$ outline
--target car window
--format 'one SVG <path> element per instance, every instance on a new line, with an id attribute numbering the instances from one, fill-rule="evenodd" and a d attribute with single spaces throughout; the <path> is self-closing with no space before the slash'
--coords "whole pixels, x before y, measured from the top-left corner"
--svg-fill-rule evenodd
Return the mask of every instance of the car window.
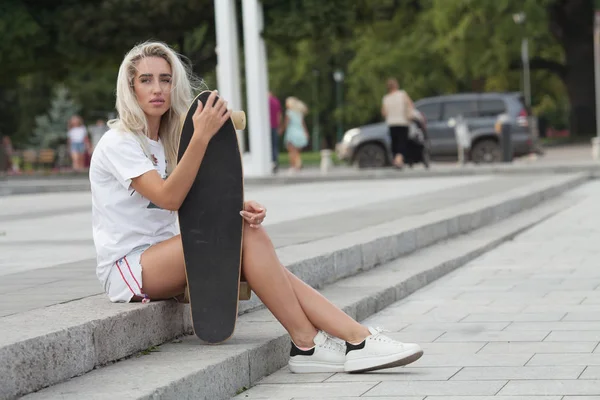
<path id="1" fill-rule="evenodd" d="M 444 103 L 443 120 L 458 117 L 456 116 L 461 115 L 466 118 L 472 117 L 476 116 L 477 110 L 477 106 L 476 101 L 472 100 L 457 100 L 453 101 L 449 101 Z"/>
<path id="2" fill-rule="evenodd" d="M 417 108 L 425 117 L 427 121 L 436 121 L 440 120 L 441 107 L 440 103 L 429 103 L 417 107 Z"/>
<path id="3" fill-rule="evenodd" d="M 506 112 L 506 109 L 504 101 L 497 99 L 488 99 L 484 100 L 480 100 L 479 105 L 479 117 L 495 117 L 501 114 Z"/>

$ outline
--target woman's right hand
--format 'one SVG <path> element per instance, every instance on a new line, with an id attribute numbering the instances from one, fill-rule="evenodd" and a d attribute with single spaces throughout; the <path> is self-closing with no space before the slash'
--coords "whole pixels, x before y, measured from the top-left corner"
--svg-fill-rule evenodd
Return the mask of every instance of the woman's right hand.
<path id="1" fill-rule="evenodd" d="M 205 105 L 198 99 L 198 106 L 192 118 L 194 129 L 194 136 L 204 138 L 208 142 L 231 116 L 231 110 L 227 110 L 227 103 L 221 96 L 215 103 L 215 99 L 218 93 L 217 91 L 213 91 L 208 98 Z"/>

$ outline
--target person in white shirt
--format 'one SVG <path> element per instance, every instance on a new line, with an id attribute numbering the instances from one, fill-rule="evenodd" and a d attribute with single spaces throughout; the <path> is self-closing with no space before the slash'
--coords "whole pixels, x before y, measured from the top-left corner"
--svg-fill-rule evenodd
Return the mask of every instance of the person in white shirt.
<path id="1" fill-rule="evenodd" d="M 215 91 L 204 106 L 200 103 L 193 117 L 194 134 L 181 160 L 177 163 L 177 145 L 182 121 L 193 98 L 191 74 L 174 51 L 163 43 L 149 42 L 135 46 L 125 57 L 118 72 L 116 94 L 117 119 L 109 121 L 109 130 L 100 140 L 92 156 L 90 174 L 92 196 L 93 236 L 97 254 L 97 275 L 111 301 L 116 302 L 185 299 L 186 278 L 182 245 L 175 214 L 193 183 L 210 140 L 231 114 L 226 102 L 221 96 L 215 105 Z M 419 345 L 396 342 L 381 334 L 381 329 L 362 326 L 286 269 L 280 262 L 270 239 L 261 225 L 267 209 L 253 201 L 247 201 L 240 212 L 244 220 L 242 270 L 251 288 L 291 335 L 290 365 L 291 372 L 357 372 L 408 364 L 420 358 L 423 353 Z"/>
<path id="2" fill-rule="evenodd" d="M 80 171 L 84 169 L 84 157 L 87 150 L 88 152 L 90 147 L 88 133 L 82 118 L 78 115 L 75 115 L 70 118 L 68 126 L 68 145 L 70 149 L 73 170 Z"/>
<path id="3" fill-rule="evenodd" d="M 97 123 L 89 129 L 91 134 L 91 147 L 92 151 L 95 149 L 99 141 L 102 136 L 108 129 L 104 120 L 103 119 L 99 119 L 95 122 Z"/>
<path id="4" fill-rule="evenodd" d="M 406 156 L 410 122 L 413 111 L 414 105 L 407 93 L 403 90 L 399 90 L 397 79 L 391 78 L 387 82 L 387 87 L 388 93 L 382 98 L 382 107 L 381 112 L 388 126 L 391 143 L 391 147 L 393 159 L 393 163 L 398 169 L 403 167 Z"/>

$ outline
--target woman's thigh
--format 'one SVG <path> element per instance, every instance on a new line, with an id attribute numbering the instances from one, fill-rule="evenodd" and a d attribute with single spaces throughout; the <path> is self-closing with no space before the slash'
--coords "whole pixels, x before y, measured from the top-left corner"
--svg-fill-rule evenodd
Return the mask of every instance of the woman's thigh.
<path id="1" fill-rule="evenodd" d="M 186 278 L 183 249 L 180 235 L 177 236 L 152 246 L 143 252 L 140 261 L 142 268 L 142 288 L 145 294 L 149 296 L 151 300 L 155 300 L 168 299 L 179 295 L 184 292 L 186 284 Z"/>

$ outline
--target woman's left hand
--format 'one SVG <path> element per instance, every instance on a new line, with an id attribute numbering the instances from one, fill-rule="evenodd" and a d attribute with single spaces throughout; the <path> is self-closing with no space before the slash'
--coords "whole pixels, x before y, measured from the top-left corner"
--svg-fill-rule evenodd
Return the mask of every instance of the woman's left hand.
<path id="1" fill-rule="evenodd" d="M 249 223 L 251 228 L 258 228 L 263 221 L 266 215 L 266 208 L 254 201 L 245 201 L 244 204 L 244 210 L 240 212 L 240 215 Z"/>

